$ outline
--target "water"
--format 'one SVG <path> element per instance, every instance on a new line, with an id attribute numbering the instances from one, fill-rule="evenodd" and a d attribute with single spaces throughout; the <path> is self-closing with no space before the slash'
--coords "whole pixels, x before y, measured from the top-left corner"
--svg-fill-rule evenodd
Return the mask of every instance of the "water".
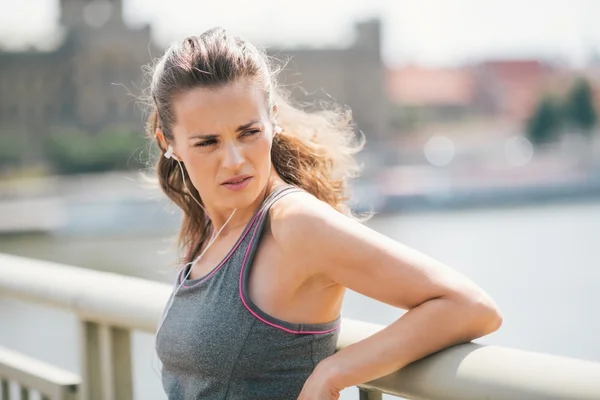
<path id="1" fill-rule="evenodd" d="M 600 301 L 600 256 L 598 235 L 600 231 L 600 202 L 586 202 L 512 208 L 435 212 L 375 217 L 368 223 L 372 228 L 426 253 L 464 273 L 491 294 L 503 312 L 504 324 L 498 332 L 477 341 L 481 342 L 590 360 L 600 361 L 600 322 L 596 308 Z M 152 237 L 52 238 L 42 237 L 0 238 L 0 251 L 139 276 L 166 282 L 172 282 L 173 249 L 168 235 L 163 238 Z M 75 372 L 79 370 L 76 348 L 76 320 L 72 315 L 1 298 L 0 306 L 0 345 L 10 347 Z M 135 332 L 133 338 L 134 388 L 137 399 L 164 399 L 158 378 L 152 370 L 152 335 Z M 349 291 L 342 310 L 345 317 L 388 325 L 401 315 L 401 311 Z M 344 400 L 358 398 L 355 388 L 343 392 Z"/>

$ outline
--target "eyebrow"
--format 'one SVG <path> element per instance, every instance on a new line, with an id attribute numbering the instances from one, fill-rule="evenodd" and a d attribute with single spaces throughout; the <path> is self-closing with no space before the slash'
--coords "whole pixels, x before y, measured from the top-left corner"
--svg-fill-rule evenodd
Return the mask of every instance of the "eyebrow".
<path id="1" fill-rule="evenodd" d="M 190 135 L 189 140 L 200 139 L 214 139 L 218 137 L 220 135 L 216 134 L 197 134 L 192 136 L 191 137 Z M 236 128 L 235 132 L 240 132 L 245 130 L 255 124 L 260 123 L 260 120 L 253 120 L 245 124 L 241 125 Z"/>

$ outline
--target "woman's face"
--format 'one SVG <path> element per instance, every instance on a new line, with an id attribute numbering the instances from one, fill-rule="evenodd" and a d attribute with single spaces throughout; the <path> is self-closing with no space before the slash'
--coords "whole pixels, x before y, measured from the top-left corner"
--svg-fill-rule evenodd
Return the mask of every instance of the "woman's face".
<path id="1" fill-rule="evenodd" d="M 174 100 L 173 105 L 176 121 L 172 129 L 174 137 L 174 154 L 184 163 L 193 184 L 198 191 L 205 205 L 209 208 L 224 209 L 242 208 L 251 206 L 264 191 L 269 181 L 271 170 L 271 149 L 273 133 L 273 126 L 262 91 L 254 84 L 244 81 L 240 81 L 215 89 L 194 89 L 177 96 Z"/>

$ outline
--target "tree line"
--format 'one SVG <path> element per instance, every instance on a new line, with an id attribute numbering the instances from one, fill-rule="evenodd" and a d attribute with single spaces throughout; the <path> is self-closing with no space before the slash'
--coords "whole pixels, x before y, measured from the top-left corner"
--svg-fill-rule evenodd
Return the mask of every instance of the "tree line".
<path id="1" fill-rule="evenodd" d="M 597 126 L 598 120 L 592 85 L 586 78 L 580 77 L 575 80 L 570 89 L 563 97 L 554 96 L 547 94 L 542 95 L 532 115 L 526 123 L 526 130 L 529 140 L 535 145 L 540 145 L 558 140 L 563 133 L 574 132 L 588 136 L 592 135 Z"/>

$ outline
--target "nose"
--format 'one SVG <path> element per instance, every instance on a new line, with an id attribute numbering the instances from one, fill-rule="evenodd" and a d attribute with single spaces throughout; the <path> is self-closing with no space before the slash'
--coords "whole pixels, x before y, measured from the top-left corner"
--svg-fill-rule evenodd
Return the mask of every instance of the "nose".
<path id="1" fill-rule="evenodd" d="M 232 170 L 239 170 L 244 163 L 244 158 L 240 148 L 234 143 L 229 143 L 224 146 L 223 167 Z"/>

